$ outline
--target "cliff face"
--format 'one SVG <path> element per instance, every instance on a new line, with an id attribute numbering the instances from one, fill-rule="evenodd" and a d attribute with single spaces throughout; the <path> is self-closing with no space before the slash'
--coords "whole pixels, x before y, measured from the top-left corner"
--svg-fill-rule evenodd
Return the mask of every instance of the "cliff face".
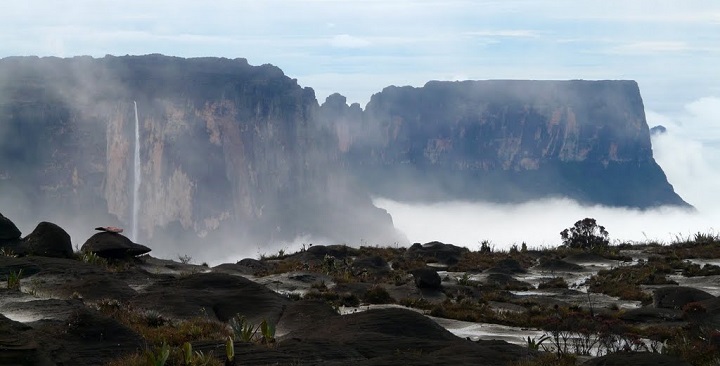
<path id="1" fill-rule="evenodd" d="M 322 121 L 333 129 L 345 164 L 374 194 L 408 200 L 468 199 L 508 202 L 528 200 L 548 196 L 566 196 L 587 203 L 646 208 L 665 204 L 687 205 L 674 191 L 661 169 L 653 159 L 649 132 L 638 86 L 634 81 L 496 81 L 430 82 L 423 87 L 389 87 L 374 95 L 363 113 L 358 106 L 347 106 L 342 95 L 332 95 L 321 107 Z"/>
<path id="2" fill-rule="evenodd" d="M 395 234 L 390 217 L 384 211 L 373 207 L 367 194 L 353 191 L 340 168 L 332 133 L 316 123 L 318 107 L 313 90 L 300 87 L 277 68 L 269 65 L 254 67 L 239 59 L 183 59 L 155 55 L 138 57 L 108 57 L 100 59 L 11 58 L 0 60 L 0 171 L 0 189 L 6 200 L 30 216 L 45 215 L 47 210 L 61 211 L 65 215 L 82 215 L 89 219 L 88 226 L 110 221 L 130 228 L 133 200 L 135 125 L 134 101 L 138 107 L 140 159 L 139 240 L 179 239 L 187 236 L 212 240 L 226 235 L 251 240 L 288 240 L 304 233 L 341 242 L 392 238 Z"/>
<path id="3" fill-rule="evenodd" d="M 371 205 L 370 194 L 408 200 L 465 199 L 511 202 L 550 196 L 567 196 L 584 202 L 645 208 L 664 204 L 683 205 L 652 156 L 649 133 L 637 84 L 630 81 L 513 81 L 431 82 L 422 88 L 390 87 L 373 96 L 365 111 L 357 104 L 348 106 L 344 97 L 334 94 L 320 107 L 311 88 L 302 88 L 273 65 L 251 66 L 243 59 L 186 59 L 153 55 L 137 57 L 74 58 L 70 59 L 24 57 L 0 59 L 0 208 L 33 221 L 61 216 L 78 217 L 86 227 L 113 224 L 131 228 L 134 189 L 135 101 L 138 108 L 140 160 L 139 213 L 139 242 L 173 241 L 176 246 L 210 243 L 226 238 L 256 244 L 308 234 L 338 242 L 403 241 L 394 231 L 389 214 Z"/>

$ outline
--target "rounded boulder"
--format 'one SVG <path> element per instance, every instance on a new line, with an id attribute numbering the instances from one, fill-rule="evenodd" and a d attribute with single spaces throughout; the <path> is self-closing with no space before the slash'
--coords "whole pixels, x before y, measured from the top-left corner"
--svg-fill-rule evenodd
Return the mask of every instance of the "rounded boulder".
<path id="1" fill-rule="evenodd" d="M 95 234 L 86 241 L 80 249 L 85 252 L 92 252 L 103 258 L 114 259 L 122 259 L 136 256 L 148 253 L 151 249 L 143 245 L 132 242 L 130 239 L 118 233 L 104 231 Z"/>
<path id="2" fill-rule="evenodd" d="M 23 249 L 29 255 L 63 258 L 73 258 L 73 253 L 72 244 L 70 235 L 66 231 L 56 224 L 48 222 L 40 222 L 37 226 L 28 236 L 23 239 Z"/>

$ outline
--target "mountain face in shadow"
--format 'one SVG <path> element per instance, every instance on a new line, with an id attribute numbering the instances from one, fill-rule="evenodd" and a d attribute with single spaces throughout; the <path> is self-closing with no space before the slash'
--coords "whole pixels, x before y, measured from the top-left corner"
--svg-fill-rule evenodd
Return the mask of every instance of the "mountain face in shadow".
<path id="1" fill-rule="evenodd" d="M 170 240 L 181 246 L 230 238 L 258 243 L 292 239 L 301 234 L 343 243 L 403 241 L 387 212 L 372 206 L 371 195 L 418 201 L 460 199 L 515 202 L 550 196 L 565 196 L 589 203 L 647 208 L 662 205 L 687 205 L 673 190 L 659 166 L 653 160 L 648 129 L 637 84 L 631 81 L 512 81 L 430 82 L 421 88 L 389 87 L 374 96 L 364 110 L 357 104 L 348 106 L 343 96 L 333 95 L 320 107 L 311 88 L 303 88 L 272 65 L 250 66 L 245 59 L 198 58 L 190 59 L 149 55 L 145 56 L 52 58 L 18 57 L 0 59 L 0 204 L 4 213 L 13 212 L 15 221 L 76 217 L 88 226 L 121 225 L 128 229 L 132 223 L 135 174 L 134 151 L 136 144 L 134 103 L 137 103 L 140 185 L 138 195 L 139 240 Z"/>
<path id="2" fill-rule="evenodd" d="M 341 94 L 331 95 L 321 107 L 322 122 L 335 130 L 342 159 L 348 170 L 373 194 L 400 200 L 429 201 L 453 199 L 501 202 L 519 202 L 545 197 L 570 197 L 583 203 L 642 208 L 664 205 L 688 206 L 674 191 L 662 170 L 653 158 L 649 131 L 638 86 L 634 81 L 494 81 L 430 82 L 423 87 L 389 87 L 374 95 L 364 111 L 357 105 L 347 106 Z"/>
<path id="3" fill-rule="evenodd" d="M 4 204 L 29 217 L 67 215 L 86 216 L 91 227 L 102 222 L 123 224 L 129 230 L 133 208 L 135 125 L 134 101 L 138 108 L 141 183 L 139 189 L 139 239 L 182 241 L 187 234 L 210 241 L 228 237 L 256 242 L 290 240 L 299 234 L 351 243 L 396 237 L 389 214 L 373 206 L 367 192 L 354 190 L 341 167 L 332 132 L 317 124 L 318 105 L 312 88 L 303 88 L 272 65 L 251 66 L 243 59 L 232 60 L 212 58 L 186 59 L 153 55 L 138 57 L 72 58 L 8 58 L 0 61 L 0 115 L 2 144 L 0 148 L 0 183 Z"/>

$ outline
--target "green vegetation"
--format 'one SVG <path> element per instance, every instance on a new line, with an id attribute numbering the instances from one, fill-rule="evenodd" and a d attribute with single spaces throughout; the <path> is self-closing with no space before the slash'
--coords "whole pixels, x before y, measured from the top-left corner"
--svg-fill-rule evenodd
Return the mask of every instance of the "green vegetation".
<path id="1" fill-rule="evenodd" d="M 20 271 L 11 271 L 7 276 L 7 288 L 11 290 L 15 290 L 20 291 L 21 289 L 21 285 L 20 281 L 22 274 L 22 269 L 18 270 Z"/>
<path id="2" fill-rule="evenodd" d="M 563 230 L 560 234 L 564 245 L 570 248 L 589 250 L 605 250 L 609 245 L 609 235 L 603 226 L 597 224 L 596 220 L 592 218 L 585 218 L 585 219 L 578 221 L 570 228 Z"/>
<path id="3" fill-rule="evenodd" d="M 675 282 L 667 279 L 666 275 L 674 272 L 670 266 L 664 263 L 652 261 L 631 266 L 618 267 L 613 269 L 600 271 L 586 282 L 589 285 L 590 291 L 602 293 L 622 299 L 627 300 L 641 301 L 644 305 L 652 302 L 652 296 L 641 289 L 640 285 L 655 285 L 678 284 Z"/>
<path id="4" fill-rule="evenodd" d="M 11 248 L 1 247 L 0 250 L 0 256 L 11 257 L 15 258 L 17 255 Z"/>

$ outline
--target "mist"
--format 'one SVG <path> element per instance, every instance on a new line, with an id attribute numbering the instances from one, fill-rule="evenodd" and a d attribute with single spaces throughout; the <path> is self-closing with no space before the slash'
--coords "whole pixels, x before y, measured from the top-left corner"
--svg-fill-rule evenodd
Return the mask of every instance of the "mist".
<path id="1" fill-rule="evenodd" d="M 664 125 L 668 132 L 652 137 L 654 156 L 678 194 L 697 209 L 693 210 L 674 207 L 663 207 L 647 210 L 582 205 L 570 199 L 554 198 L 533 201 L 520 204 L 500 204 L 481 202 L 447 202 L 424 204 L 395 201 L 380 197 L 373 199 L 376 205 L 387 210 L 393 217 L 394 225 L 406 235 L 411 242 L 425 242 L 437 240 L 478 249 L 482 240 L 489 240 L 496 250 L 508 250 L 512 245 L 524 242 L 530 247 L 552 247 L 561 244 L 560 231 L 587 217 L 594 218 L 607 229 L 613 242 L 643 242 L 652 241 L 667 243 L 687 238 L 698 232 L 715 232 L 720 221 L 720 188 L 717 184 L 720 177 L 720 129 L 716 128 L 720 114 L 720 98 L 708 97 L 687 104 L 682 111 L 671 115 L 647 111 L 648 126 Z"/>

